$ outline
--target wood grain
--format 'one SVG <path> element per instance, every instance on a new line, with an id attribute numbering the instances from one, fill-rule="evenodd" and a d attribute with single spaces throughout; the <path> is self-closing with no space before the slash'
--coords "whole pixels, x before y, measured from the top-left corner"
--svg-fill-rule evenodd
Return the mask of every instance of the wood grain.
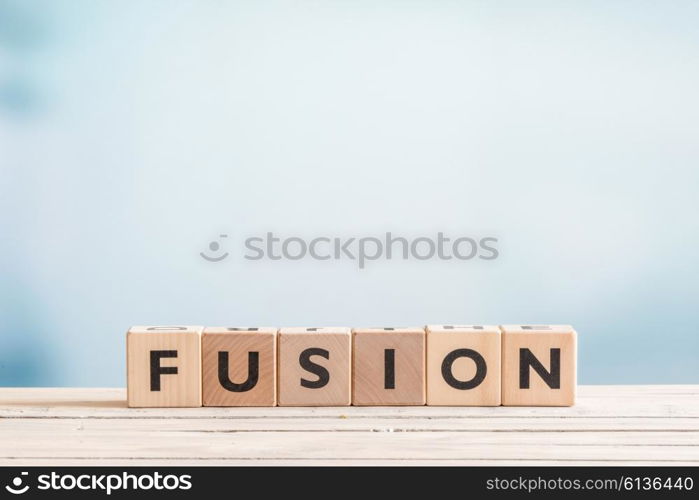
<path id="1" fill-rule="evenodd" d="M 577 356 L 577 335 L 574 329 L 568 325 L 504 325 L 500 327 L 502 332 L 502 404 L 506 406 L 571 406 L 575 404 L 577 376 L 576 360 Z M 529 351 L 540 363 L 546 371 L 552 372 L 553 355 L 557 354 L 560 364 L 560 376 L 557 387 L 550 387 L 543 377 L 532 368 L 521 367 L 521 352 L 524 348 Z M 528 372 L 529 387 L 521 387 L 521 372 Z"/>
<path id="2" fill-rule="evenodd" d="M 20 466 L 45 465 L 309 465 L 619 465 L 699 465 L 699 385 L 655 386 L 580 386 L 575 407 L 335 407 L 305 408 L 287 407 L 263 408 L 127 408 L 125 389 L 23 388 L 0 388 L 0 464 Z"/>
<path id="3" fill-rule="evenodd" d="M 501 402 L 501 334 L 498 326 L 490 325 L 428 325 L 426 329 L 426 337 L 427 359 L 426 363 L 427 383 L 427 405 L 468 406 L 499 406 Z M 455 378 L 450 385 L 445 379 L 443 365 L 450 353 L 463 353 L 463 348 L 474 352 L 466 353 L 482 361 L 483 379 L 479 382 L 476 378 L 478 373 L 476 360 L 465 356 L 454 359 L 448 372 Z M 454 381 L 473 381 L 475 387 L 460 388 Z"/>
<path id="4" fill-rule="evenodd" d="M 201 386 L 201 352 L 200 340 L 203 327 L 199 326 L 133 326 L 127 333 L 127 371 L 128 405 L 132 407 L 197 407 L 202 405 Z M 151 381 L 151 354 L 155 351 L 164 351 L 175 357 L 162 357 L 157 360 L 158 365 L 171 370 L 175 368 L 176 372 L 159 375 L 159 387 L 153 388 Z"/>
<path id="5" fill-rule="evenodd" d="M 276 406 L 277 342 L 277 328 L 222 327 L 206 327 L 202 334 L 202 385 L 204 406 Z M 219 380 L 220 352 L 226 353 L 228 365 L 227 376 L 230 382 L 243 386 L 246 381 L 254 381 L 254 385 L 250 388 L 241 387 L 241 393 L 226 389 Z M 250 369 L 250 352 L 255 356 L 252 367 L 254 371 Z M 249 378 L 253 372 L 253 379 Z"/>
<path id="6" fill-rule="evenodd" d="M 319 328 L 300 327 L 296 328 L 283 328 L 278 331 L 278 405 L 283 406 L 342 406 L 349 405 L 351 401 L 351 329 L 343 327 L 325 327 Z M 303 353 L 309 349 L 320 349 L 328 355 L 327 359 L 317 353 L 305 357 L 310 363 L 320 366 L 328 375 L 327 383 L 317 387 L 312 383 L 321 381 L 318 373 L 312 373 L 302 366 L 300 359 Z"/>
<path id="7" fill-rule="evenodd" d="M 425 405 L 425 332 L 423 328 L 389 328 L 366 328 L 353 330 L 353 391 L 352 404 L 360 406 L 373 405 Z M 389 376 L 390 384 L 387 380 L 387 369 L 386 350 L 390 350 L 392 376 Z"/>

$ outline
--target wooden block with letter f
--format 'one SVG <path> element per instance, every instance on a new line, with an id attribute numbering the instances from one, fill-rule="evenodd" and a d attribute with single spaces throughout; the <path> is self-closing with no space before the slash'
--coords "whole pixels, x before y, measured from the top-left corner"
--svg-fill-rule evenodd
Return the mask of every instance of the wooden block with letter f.
<path id="1" fill-rule="evenodd" d="M 575 401 L 576 381 L 577 334 L 571 326 L 565 325 L 501 325 L 502 337 L 502 404 L 506 406 L 573 406 Z"/>
<path id="2" fill-rule="evenodd" d="M 203 406 L 276 406 L 276 370 L 277 328 L 241 327 L 208 327 L 203 330 L 202 342 Z"/>
<path id="3" fill-rule="evenodd" d="M 199 326 L 133 326 L 127 333 L 127 398 L 129 407 L 201 407 L 201 334 L 203 327 Z"/>
<path id="4" fill-rule="evenodd" d="M 353 329 L 353 404 L 361 406 L 404 405 L 425 405 L 425 328 L 388 328 Z"/>
<path id="5" fill-rule="evenodd" d="M 351 402 L 351 328 L 333 327 L 316 328 L 304 327 L 302 328 L 280 328 L 278 338 L 278 405 L 283 406 L 348 406 Z"/>

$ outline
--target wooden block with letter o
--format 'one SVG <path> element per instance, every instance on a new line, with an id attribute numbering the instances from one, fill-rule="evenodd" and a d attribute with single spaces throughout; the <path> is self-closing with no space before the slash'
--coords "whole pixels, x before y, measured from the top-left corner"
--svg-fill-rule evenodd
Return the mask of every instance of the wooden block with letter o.
<path id="1" fill-rule="evenodd" d="M 575 329 L 567 325 L 501 325 L 502 337 L 502 404 L 506 406 L 571 406 L 575 403 L 577 342 Z"/>
<path id="2" fill-rule="evenodd" d="M 342 327 L 305 328 L 283 328 L 279 330 L 278 341 L 278 405 L 283 406 L 348 406 L 351 402 L 351 329 Z"/>
<path id="3" fill-rule="evenodd" d="M 427 349 L 427 404 L 449 406 L 499 406 L 501 402 L 501 334 L 498 326 L 476 325 L 431 325 L 426 327 Z"/>
<path id="4" fill-rule="evenodd" d="M 277 328 L 228 327 L 206 327 L 202 335 L 202 356 L 203 406 L 276 406 L 276 362 Z"/>
<path id="5" fill-rule="evenodd" d="M 127 391 L 128 407 L 201 407 L 201 334 L 203 327 L 199 326 L 133 326 L 127 333 Z"/>
<path id="6" fill-rule="evenodd" d="M 353 330 L 353 404 L 362 406 L 375 405 L 425 405 L 425 328 L 368 328 Z"/>

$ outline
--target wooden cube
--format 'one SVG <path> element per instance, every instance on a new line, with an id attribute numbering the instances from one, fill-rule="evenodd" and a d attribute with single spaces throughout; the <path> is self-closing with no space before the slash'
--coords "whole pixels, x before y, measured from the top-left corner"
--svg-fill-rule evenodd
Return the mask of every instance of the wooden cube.
<path id="1" fill-rule="evenodd" d="M 425 405 L 425 332 L 423 328 L 388 328 L 353 329 L 353 404 L 365 406 L 372 405 Z"/>
<path id="2" fill-rule="evenodd" d="M 277 328 L 226 327 L 206 327 L 202 335 L 203 406 L 276 406 L 276 364 Z"/>
<path id="3" fill-rule="evenodd" d="M 447 406 L 499 406 L 501 401 L 501 334 L 498 326 L 480 325 L 429 325 L 426 329 L 427 355 L 427 404 Z"/>
<path id="4" fill-rule="evenodd" d="M 333 327 L 315 328 L 305 327 L 303 328 L 283 328 L 279 330 L 278 341 L 279 354 L 278 359 L 278 405 L 283 406 L 348 406 L 351 401 L 350 375 L 351 365 L 351 328 Z"/>
<path id="5" fill-rule="evenodd" d="M 202 404 L 201 389 L 202 384 L 201 369 L 201 334 L 203 327 L 199 326 L 133 326 L 127 333 L 127 398 L 129 407 L 198 407 Z"/>
<path id="6" fill-rule="evenodd" d="M 506 406 L 571 406 L 575 403 L 576 381 L 576 360 L 577 354 L 575 329 L 568 325 L 501 325 L 502 339 L 502 404 Z"/>

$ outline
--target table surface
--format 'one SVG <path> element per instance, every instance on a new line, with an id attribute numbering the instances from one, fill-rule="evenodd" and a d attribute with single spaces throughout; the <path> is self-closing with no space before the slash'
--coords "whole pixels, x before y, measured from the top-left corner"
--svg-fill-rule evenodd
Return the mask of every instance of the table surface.
<path id="1" fill-rule="evenodd" d="M 529 407 L 388 407 L 127 409 L 124 389 L 64 388 L 0 388 L 0 465 L 427 465 L 699 465 L 699 385 L 648 386 L 579 386 L 577 405 L 571 408 Z"/>

